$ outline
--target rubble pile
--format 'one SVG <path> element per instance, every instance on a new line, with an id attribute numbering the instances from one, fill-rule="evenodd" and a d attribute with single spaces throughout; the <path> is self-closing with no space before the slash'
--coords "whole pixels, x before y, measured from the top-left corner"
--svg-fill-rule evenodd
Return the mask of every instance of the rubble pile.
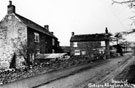
<path id="1" fill-rule="evenodd" d="M 85 64 L 90 62 L 90 59 L 85 57 L 71 57 L 70 59 L 64 60 L 60 60 L 54 61 L 44 62 L 37 65 L 32 66 L 30 69 L 24 68 L 26 69 L 18 69 L 14 71 L 11 71 L 7 70 L 9 71 L 4 71 L 0 73 L 0 84 L 7 84 L 7 83 L 19 80 L 30 77 L 34 76 L 48 72 L 58 70 L 65 68 L 71 67 L 72 66 L 76 66 L 81 64 Z"/>

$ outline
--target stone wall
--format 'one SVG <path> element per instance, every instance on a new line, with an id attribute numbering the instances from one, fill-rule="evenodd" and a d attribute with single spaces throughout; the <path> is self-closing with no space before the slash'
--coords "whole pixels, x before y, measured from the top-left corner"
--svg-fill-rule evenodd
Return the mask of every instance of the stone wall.
<path id="1" fill-rule="evenodd" d="M 36 31 L 33 29 L 28 27 L 27 30 L 28 28 L 27 36 L 28 34 L 28 46 L 35 49 L 36 51 L 39 47 L 40 53 L 44 54 L 45 53 L 52 53 L 52 49 L 53 49 L 57 52 L 59 46 L 57 46 L 58 44 L 58 40 L 55 38 L 54 37 L 55 43 L 54 47 L 52 44 L 52 38 L 54 38 L 43 33 Z M 38 33 L 39 35 L 39 41 L 41 42 L 38 43 L 34 41 L 34 32 Z"/>
<path id="2" fill-rule="evenodd" d="M 0 23 L 0 68 L 4 67 L 7 68 L 9 67 L 9 62 L 10 64 L 11 58 L 12 58 L 14 53 L 17 53 L 17 48 L 18 50 L 21 46 L 20 47 L 20 43 L 25 43 L 27 38 L 27 27 L 13 14 L 9 14 L 11 15 L 6 15 L 2 21 Z M 22 58 L 17 56 L 17 66 L 21 65 L 20 64 L 20 61 L 23 61 L 23 59 L 20 59 Z"/>
<path id="3" fill-rule="evenodd" d="M 78 52 L 78 55 L 81 55 L 89 56 L 95 52 L 95 48 L 96 49 L 101 47 L 101 42 L 99 41 L 89 41 L 87 42 L 77 42 L 77 44 L 75 48 L 74 46 L 74 42 L 71 42 L 70 44 L 71 48 L 70 46 L 71 50 L 71 55 L 76 55 L 74 54 Z M 79 54 L 79 53 L 80 53 L 81 54 Z"/>

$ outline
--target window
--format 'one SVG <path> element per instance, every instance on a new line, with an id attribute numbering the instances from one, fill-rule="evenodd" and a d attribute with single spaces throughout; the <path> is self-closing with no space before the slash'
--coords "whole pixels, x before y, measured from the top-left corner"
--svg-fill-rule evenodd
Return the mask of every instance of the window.
<path id="1" fill-rule="evenodd" d="M 34 36 L 34 40 L 35 42 L 39 42 L 39 33 L 36 33 L 35 31 Z"/>
<path id="2" fill-rule="evenodd" d="M 78 43 L 77 42 L 73 42 L 73 47 L 77 47 L 78 45 Z"/>
<path id="3" fill-rule="evenodd" d="M 101 46 L 105 46 L 105 41 L 101 41 Z"/>
<path id="4" fill-rule="evenodd" d="M 37 54 L 40 54 L 40 49 L 38 47 L 37 52 Z"/>
<path id="5" fill-rule="evenodd" d="M 55 39 L 52 39 L 52 45 L 55 46 Z"/>
<path id="6" fill-rule="evenodd" d="M 82 55 L 86 55 L 86 51 L 82 51 Z"/>
<path id="7" fill-rule="evenodd" d="M 74 55 L 80 55 L 80 50 L 75 50 L 74 53 Z"/>

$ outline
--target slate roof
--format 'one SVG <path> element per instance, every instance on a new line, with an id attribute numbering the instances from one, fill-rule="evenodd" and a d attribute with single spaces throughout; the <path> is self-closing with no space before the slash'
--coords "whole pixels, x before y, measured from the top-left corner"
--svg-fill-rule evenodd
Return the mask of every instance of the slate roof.
<path id="1" fill-rule="evenodd" d="M 108 40 L 108 39 L 105 33 L 100 33 L 102 34 L 91 34 L 77 35 L 73 35 L 70 40 L 70 42 L 77 42 L 90 41 L 101 41 Z M 109 35 L 110 37 L 110 34 Z"/>
<path id="2" fill-rule="evenodd" d="M 36 23 L 20 15 L 16 13 L 15 14 L 24 24 L 33 29 L 40 32 L 50 36 L 56 38 L 54 35 L 44 28 Z"/>

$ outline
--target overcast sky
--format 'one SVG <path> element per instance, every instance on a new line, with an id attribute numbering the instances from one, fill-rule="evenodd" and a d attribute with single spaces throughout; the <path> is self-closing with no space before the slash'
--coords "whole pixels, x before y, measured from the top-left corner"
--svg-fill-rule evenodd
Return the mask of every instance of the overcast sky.
<path id="1" fill-rule="evenodd" d="M 113 33 L 122 31 L 129 30 L 130 28 L 130 22 L 129 18 L 131 14 L 127 6 L 125 5 L 118 5 L 116 4 L 112 5 L 111 2 L 112 4 L 111 0 L 12 0 L 13 3 L 16 7 L 16 13 L 17 13 L 37 23 L 42 26 L 48 24 L 50 29 L 49 30 L 54 32 L 54 34 L 59 40 L 61 45 L 66 46 L 64 45 L 69 45 L 70 43 L 71 32 L 75 32 L 75 34 L 87 34 L 98 33 L 102 33 L 105 31 L 105 27 L 108 27 L 109 32 Z M 0 19 L 2 19 L 7 13 L 7 6 L 9 3 L 9 1 L 7 0 L 0 0 Z M 128 38 L 131 39 L 131 38 L 132 37 Z"/>

